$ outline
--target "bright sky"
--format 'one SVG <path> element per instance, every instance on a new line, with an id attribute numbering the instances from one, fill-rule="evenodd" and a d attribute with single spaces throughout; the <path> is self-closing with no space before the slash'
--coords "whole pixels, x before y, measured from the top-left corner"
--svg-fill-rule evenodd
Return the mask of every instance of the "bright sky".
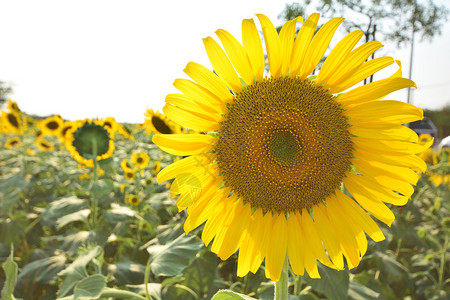
<path id="1" fill-rule="evenodd" d="M 240 40 L 241 35 L 240 26 L 243 18 L 255 18 L 258 27 L 255 13 L 262 13 L 268 16 L 275 25 L 280 25 L 279 15 L 287 2 L 270 0 L 186 1 L 100 1 L 46 1 L 24 1 L 2 0 L 0 4 L 0 28 L 1 32 L 0 63 L 0 81 L 12 83 L 14 92 L 11 98 L 18 102 L 21 109 L 28 113 L 40 115 L 60 114 L 64 118 L 72 120 L 79 119 L 111 116 L 122 122 L 143 122 L 146 108 L 162 109 L 166 94 L 177 91 L 171 85 L 176 78 L 187 77 L 181 72 L 190 60 L 210 66 L 201 38 L 214 35 L 215 30 L 221 28 L 227 30 Z M 450 80 L 448 74 L 450 63 L 450 26 L 447 22 L 441 36 L 434 39 L 433 43 L 418 43 L 415 48 L 413 76 L 419 87 L 414 93 L 413 103 L 423 108 L 438 108 L 450 102 Z M 385 46 L 385 53 L 403 61 L 404 77 L 408 75 L 409 59 L 409 49 L 396 50 L 395 45 L 382 41 Z M 406 101 L 406 93 L 396 93 L 396 99 Z"/>

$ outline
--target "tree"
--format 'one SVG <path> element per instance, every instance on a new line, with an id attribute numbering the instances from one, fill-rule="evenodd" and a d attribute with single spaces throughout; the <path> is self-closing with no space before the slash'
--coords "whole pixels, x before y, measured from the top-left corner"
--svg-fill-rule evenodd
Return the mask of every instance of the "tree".
<path id="1" fill-rule="evenodd" d="M 0 108 L 8 99 L 9 94 L 12 93 L 12 89 L 11 86 L 5 84 L 4 82 L 0 81 Z"/>
<path id="2" fill-rule="evenodd" d="M 422 39 L 427 39 L 431 41 L 435 34 L 441 34 L 441 27 L 447 19 L 448 11 L 444 6 L 439 6 L 435 4 L 430 0 L 425 4 L 420 0 L 318 0 L 314 2 L 318 4 L 316 10 L 320 12 L 326 17 L 354 15 L 351 19 L 346 21 L 343 25 L 346 31 L 350 32 L 356 29 L 361 30 L 364 34 L 366 42 L 374 40 L 377 33 L 381 33 L 384 39 L 390 40 L 394 42 L 399 46 L 406 44 L 411 43 L 413 48 L 414 38 L 415 34 L 420 34 Z M 299 15 L 304 15 L 307 6 L 312 4 L 314 0 L 305 0 L 305 7 L 297 3 L 287 4 L 280 17 L 284 19 Z M 410 78 L 411 76 L 412 64 L 411 62 L 410 67 Z M 353 22 L 352 19 L 359 19 L 358 22 Z M 411 60 L 413 54 L 411 50 Z"/>

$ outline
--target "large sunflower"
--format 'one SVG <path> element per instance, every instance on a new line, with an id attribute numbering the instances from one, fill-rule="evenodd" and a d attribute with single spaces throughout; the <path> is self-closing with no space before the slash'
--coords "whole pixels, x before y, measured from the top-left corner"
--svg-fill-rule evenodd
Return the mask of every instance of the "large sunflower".
<path id="1" fill-rule="evenodd" d="M 203 41 L 214 71 L 191 61 L 183 71 L 193 80 L 177 79 L 173 85 L 183 93 L 167 95 L 163 113 L 182 126 L 210 134 L 187 134 L 155 135 L 152 140 L 163 150 L 175 155 L 188 156 L 160 171 L 157 177 L 160 183 L 175 177 L 170 193 L 178 196 L 177 203 L 179 210 L 187 209 L 188 217 L 183 227 L 187 233 L 206 222 L 201 237 L 221 259 L 226 259 L 239 249 L 237 273 L 241 276 L 257 271 L 264 259 L 266 276 L 275 281 L 279 279 L 286 255 L 294 272 L 303 276 L 305 268 L 311 277 L 319 277 L 316 259 L 331 268 L 344 269 L 344 257 L 349 268 L 357 267 L 367 248 L 366 234 L 376 241 L 384 240 L 384 235 L 370 215 L 390 226 L 395 216 L 385 204 L 404 205 L 412 194 L 418 176 L 415 171 L 426 169 L 426 164 L 416 155 L 431 144 L 419 145 L 416 133 L 401 124 L 422 119 L 422 110 L 412 105 L 392 100 L 379 100 L 395 90 L 415 86 L 414 82 L 401 76 L 400 70 L 390 77 L 344 92 L 378 71 L 394 63 L 392 57 L 382 57 L 367 61 L 371 54 L 383 45 L 375 40 L 355 47 L 363 35 L 361 31 L 350 32 L 332 49 L 317 76 L 310 76 L 322 58 L 335 32 L 344 19 L 335 18 L 327 22 L 315 33 L 320 14 L 312 14 L 305 22 L 299 17 L 284 24 L 279 34 L 269 19 L 259 14 L 271 76 L 264 76 L 265 62 L 262 43 L 253 19 L 245 19 L 242 24 L 242 45 L 224 29 L 215 31 L 224 48 L 209 36 Z M 304 24 L 296 35 L 297 22 Z"/>
<path id="2" fill-rule="evenodd" d="M 98 161 L 110 158 L 115 149 L 114 142 L 109 128 L 103 126 L 103 122 L 96 120 L 90 120 L 88 119 L 83 122 L 78 122 L 74 124 L 74 126 L 69 129 L 66 134 L 65 146 L 73 158 L 80 163 L 89 167 L 94 167 L 94 159 Z"/>

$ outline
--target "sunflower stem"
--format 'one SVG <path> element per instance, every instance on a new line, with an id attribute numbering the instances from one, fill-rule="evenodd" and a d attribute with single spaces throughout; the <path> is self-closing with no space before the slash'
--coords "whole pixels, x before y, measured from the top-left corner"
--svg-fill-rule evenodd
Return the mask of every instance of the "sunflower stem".
<path id="1" fill-rule="evenodd" d="M 93 173 L 91 179 L 90 185 L 89 186 L 89 190 L 91 198 L 91 220 L 92 226 L 95 230 L 96 225 L 97 211 L 97 202 L 96 193 L 94 185 L 97 180 L 97 169 L 98 165 L 97 156 L 98 149 L 97 148 L 97 141 L 94 137 L 91 141 L 92 141 L 93 157 Z"/>
<path id="2" fill-rule="evenodd" d="M 280 278 L 279 280 L 275 282 L 274 300 L 287 300 L 288 298 L 288 256 L 286 255 Z"/>

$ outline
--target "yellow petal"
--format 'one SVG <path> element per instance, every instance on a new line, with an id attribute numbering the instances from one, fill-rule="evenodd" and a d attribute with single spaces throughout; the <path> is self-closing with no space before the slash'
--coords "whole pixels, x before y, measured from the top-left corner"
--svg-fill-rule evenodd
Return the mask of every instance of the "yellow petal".
<path id="1" fill-rule="evenodd" d="M 194 171 L 198 168 L 203 168 L 207 164 L 211 163 L 211 159 L 204 155 L 194 155 L 196 156 L 191 156 L 178 161 L 166 167 L 159 172 L 157 176 L 158 182 L 161 183 L 167 180 L 174 178 L 178 174 L 185 173 L 189 173 Z"/>
<path id="2" fill-rule="evenodd" d="M 298 17 L 293 20 L 286 22 L 283 26 L 280 31 L 279 37 L 281 44 L 282 66 L 281 75 L 286 75 L 288 70 L 290 66 L 291 55 L 293 51 L 293 47 L 295 35 L 295 31 L 297 22 L 303 23 L 302 17 Z"/>
<path id="3" fill-rule="evenodd" d="M 264 259 L 264 255 L 258 255 L 259 251 L 261 251 L 260 243 L 267 235 L 264 230 L 264 227 L 262 222 L 263 218 L 263 214 L 261 209 L 258 209 L 251 215 L 249 223 L 244 233 L 239 251 L 237 271 L 237 275 L 241 277 L 245 276 L 251 269 L 255 273 L 261 264 L 263 259 Z"/>
<path id="4" fill-rule="evenodd" d="M 356 236 L 358 234 L 346 218 L 341 218 L 344 214 L 341 207 L 338 204 L 335 196 L 333 194 L 327 202 L 327 207 L 326 207 L 331 222 L 335 227 L 335 233 L 336 233 L 341 246 L 342 251 L 347 260 L 347 264 L 349 265 L 349 268 L 355 267 L 359 264 L 360 258 L 358 251 L 359 248 Z"/>
<path id="5" fill-rule="evenodd" d="M 338 43 L 332 50 L 324 62 L 316 79 L 316 84 L 319 85 L 327 80 L 332 74 L 343 62 L 346 57 L 351 51 L 361 38 L 363 36 L 363 32 L 359 30 L 356 30 L 346 35 L 343 39 L 341 39 Z"/>
<path id="6" fill-rule="evenodd" d="M 310 251 L 307 249 L 305 249 L 304 235 L 301 224 L 298 217 L 296 212 L 289 214 L 288 225 L 288 249 L 289 261 L 292 269 L 295 274 L 303 276 L 304 274 L 304 264 L 305 250 Z"/>
<path id="7" fill-rule="evenodd" d="M 405 141 L 396 141 L 392 140 L 388 141 L 381 140 L 377 140 L 361 137 L 354 137 L 352 140 L 354 144 L 354 148 L 357 149 L 362 148 L 360 149 L 365 150 L 371 152 L 378 152 L 383 154 L 392 155 L 405 155 L 416 154 L 421 153 L 427 149 L 432 145 L 433 141 L 432 139 L 424 144 L 413 143 Z"/>
<path id="8" fill-rule="evenodd" d="M 408 202 L 408 197 L 403 195 L 398 194 L 382 186 L 369 178 L 368 177 L 354 174 L 348 174 L 348 180 L 352 180 L 358 185 L 365 191 L 367 196 L 370 197 L 375 198 L 384 202 L 389 203 L 396 205 L 404 205 Z"/>
<path id="9" fill-rule="evenodd" d="M 168 94 L 165 99 L 166 105 L 170 105 L 175 106 L 186 111 L 196 115 L 206 120 L 217 122 L 221 121 L 222 119 L 221 115 L 216 112 L 212 112 L 209 108 L 204 106 L 197 103 L 190 97 L 184 94 Z"/>
<path id="10" fill-rule="evenodd" d="M 159 135 L 154 135 L 152 139 L 153 143 L 157 145 L 164 151 L 174 155 L 185 156 L 200 154 L 205 152 L 209 152 L 217 140 L 217 139 L 209 135 L 199 134 L 157 134 Z"/>
<path id="11" fill-rule="evenodd" d="M 192 205 L 201 195 L 204 190 L 216 179 L 218 174 L 218 170 L 211 164 L 198 169 L 191 173 L 183 173 L 176 176 L 178 187 L 177 191 L 180 195 L 176 202 L 179 212 Z"/>
<path id="12" fill-rule="evenodd" d="M 220 29 L 216 31 L 216 33 L 220 40 L 232 64 L 247 85 L 253 84 L 254 78 L 253 71 L 248 57 L 243 46 L 228 32 L 224 30 Z"/>
<path id="13" fill-rule="evenodd" d="M 335 32 L 339 26 L 344 20 L 344 18 L 333 18 L 323 25 L 321 28 L 313 38 L 309 46 L 305 55 L 304 62 L 304 67 L 302 66 L 299 76 L 302 79 L 306 78 L 316 67 L 322 58 Z"/>
<path id="14" fill-rule="evenodd" d="M 351 111 L 345 111 L 346 115 L 350 117 L 348 121 L 351 125 L 358 126 L 358 124 L 381 124 L 385 123 L 398 124 L 403 124 L 419 120 L 423 118 L 423 111 L 419 108 L 407 103 L 391 100 L 385 100 L 379 101 L 365 103 L 351 109 Z"/>
<path id="15" fill-rule="evenodd" d="M 184 229 L 186 233 L 188 233 L 202 224 L 208 219 L 212 217 L 218 202 L 226 198 L 230 190 L 224 189 L 220 189 L 220 184 L 222 183 L 222 179 L 218 178 L 216 181 L 205 188 L 200 196 L 187 210 L 188 216 L 184 224 Z"/>
<path id="16" fill-rule="evenodd" d="M 241 91 L 241 84 L 240 80 L 228 58 L 226 54 L 216 41 L 210 37 L 208 37 L 203 39 L 203 41 L 207 54 L 215 72 L 221 77 L 232 90 L 237 93 Z"/>
<path id="17" fill-rule="evenodd" d="M 401 167 L 389 165 L 379 162 L 375 161 L 371 161 L 353 160 L 355 162 L 360 166 L 362 166 L 367 170 L 368 170 L 373 174 L 377 175 L 381 174 L 402 180 L 411 184 L 414 185 L 417 183 L 419 176 L 415 172 L 408 168 Z"/>
<path id="18" fill-rule="evenodd" d="M 360 205 L 375 217 L 389 226 L 394 221 L 395 217 L 390 209 L 383 203 L 380 200 L 368 197 L 366 191 L 359 185 L 357 181 L 352 178 L 344 178 L 343 182 L 350 193 Z"/>
<path id="19" fill-rule="evenodd" d="M 332 224 L 328 215 L 327 208 L 323 204 L 319 204 L 313 207 L 313 213 L 314 221 L 317 226 L 319 236 L 323 243 L 333 263 L 338 269 L 343 270 L 344 266 L 342 252 L 339 241 L 335 232 L 335 226 Z M 327 201 L 332 199 L 330 197 Z"/>
<path id="20" fill-rule="evenodd" d="M 271 242 L 267 249 L 267 252 L 265 264 L 265 272 L 267 277 L 274 281 L 278 281 L 281 275 L 281 273 L 286 256 L 287 252 L 287 244 L 288 240 L 287 227 L 287 223 L 286 218 L 284 214 L 280 214 L 272 216 L 272 229 L 270 232 L 270 240 Z M 270 212 L 266 214 L 271 214 Z"/>
<path id="21" fill-rule="evenodd" d="M 257 80 L 260 81 L 264 78 L 263 77 L 265 66 L 264 52 L 263 51 L 261 40 L 254 22 L 252 19 L 244 19 L 242 22 L 242 36 L 243 46 L 247 54 L 252 67 L 253 73 Z"/>
<path id="22" fill-rule="evenodd" d="M 250 219 L 251 213 L 251 209 L 249 204 L 243 204 L 242 200 L 236 200 L 232 208 L 230 208 L 230 214 L 227 219 L 227 221 L 224 225 L 217 239 L 222 239 L 222 242 L 217 253 L 219 257 L 223 260 L 228 259 L 232 254 L 236 252 L 239 247 L 241 243 L 244 230 L 248 227 Z M 214 247 L 214 242 L 212 246 L 212 251 L 215 252 L 213 249 Z"/>
<path id="23" fill-rule="evenodd" d="M 264 15 L 260 14 L 256 14 L 261 24 L 264 37 L 269 65 L 270 72 L 272 77 L 276 78 L 281 75 L 282 67 L 282 52 L 280 40 L 277 32 L 271 21 Z"/>
<path id="24" fill-rule="evenodd" d="M 267 250 L 272 242 L 270 236 L 273 224 L 272 217 L 272 213 L 266 213 L 265 215 L 259 214 L 255 220 L 255 225 L 257 228 L 257 232 L 255 236 L 259 236 L 262 238 L 255 241 L 255 250 L 253 259 L 251 262 L 250 270 L 253 274 L 257 272 L 263 260 L 267 254 Z"/>
<path id="25" fill-rule="evenodd" d="M 223 224 L 226 220 L 223 213 L 224 212 L 228 211 L 226 210 L 228 202 L 224 200 L 217 202 L 215 209 L 214 207 L 214 212 L 210 218 L 206 221 L 201 237 L 205 244 L 205 246 L 208 246 L 209 244 L 217 234 L 219 230 L 221 230 Z"/>
<path id="26" fill-rule="evenodd" d="M 352 126 L 347 130 L 353 135 L 365 138 L 372 139 L 390 140 L 405 141 L 416 143 L 418 142 L 418 137 L 416 133 L 408 127 L 401 125 L 397 125 L 390 128 L 382 128 L 384 129 L 376 128 L 368 128 L 360 126 Z"/>
<path id="27" fill-rule="evenodd" d="M 397 77 L 393 78 L 388 78 L 380 80 L 358 87 L 340 95 L 337 100 L 345 105 L 352 104 L 362 104 L 382 98 L 395 91 L 405 88 L 412 87 L 416 87 L 416 84 L 412 80 L 405 78 L 400 78 Z M 350 109 L 358 110 L 359 106 L 355 106 Z"/>
<path id="28" fill-rule="evenodd" d="M 364 63 L 371 54 L 383 46 L 380 42 L 376 41 L 371 41 L 360 46 L 351 52 L 347 57 L 336 70 L 328 80 L 324 88 L 326 89 L 330 87 L 334 86 L 345 80 L 349 77 L 353 75 L 356 70 Z"/>
<path id="29" fill-rule="evenodd" d="M 300 71 L 300 70 L 304 65 L 305 55 L 307 51 L 316 28 L 320 15 L 321 14 L 316 13 L 312 13 L 308 18 L 299 31 L 295 40 L 293 48 L 293 52 L 291 56 L 291 60 L 289 74 L 290 72 L 290 77 L 295 78 Z"/>
<path id="30" fill-rule="evenodd" d="M 224 102 L 220 100 L 217 96 L 205 88 L 189 80 L 185 79 L 176 79 L 173 85 L 179 90 L 183 93 L 191 98 L 195 102 L 202 106 L 206 110 L 208 110 L 214 113 L 219 113 L 223 114 L 227 112 L 227 110 Z"/>
<path id="31" fill-rule="evenodd" d="M 394 59 L 391 57 L 381 57 L 372 59 L 363 63 L 353 74 L 338 84 L 330 87 L 329 93 L 334 94 L 339 93 L 353 86 L 367 78 L 373 74 L 386 67 L 394 63 Z"/>
<path id="32" fill-rule="evenodd" d="M 384 235 L 381 230 L 378 226 L 373 220 L 355 201 L 338 190 L 336 194 L 339 205 L 343 210 L 345 215 L 350 216 L 352 220 L 362 228 L 373 240 L 377 242 L 381 241 L 385 239 Z"/>
<path id="33" fill-rule="evenodd" d="M 181 125 L 181 126 L 195 130 L 201 131 L 210 132 L 220 129 L 220 124 L 217 122 L 205 119 L 201 116 L 189 111 L 176 107 L 172 105 L 164 105 L 163 110 L 164 114 L 170 119 L 176 123 Z"/>
<path id="34" fill-rule="evenodd" d="M 205 67 L 197 63 L 189 62 L 183 71 L 201 86 L 203 87 L 219 98 L 223 102 L 232 102 L 233 95 L 230 92 L 226 85 L 221 78 Z"/>
<path id="35" fill-rule="evenodd" d="M 412 170 L 417 171 L 425 172 L 427 168 L 426 164 L 419 156 L 411 154 L 412 155 L 396 155 L 398 156 L 392 155 L 382 154 L 378 152 L 370 152 L 362 149 L 358 149 L 354 154 L 358 158 L 362 160 L 368 160 L 379 161 L 384 163 L 398 166 L 411 168 Z"/>

